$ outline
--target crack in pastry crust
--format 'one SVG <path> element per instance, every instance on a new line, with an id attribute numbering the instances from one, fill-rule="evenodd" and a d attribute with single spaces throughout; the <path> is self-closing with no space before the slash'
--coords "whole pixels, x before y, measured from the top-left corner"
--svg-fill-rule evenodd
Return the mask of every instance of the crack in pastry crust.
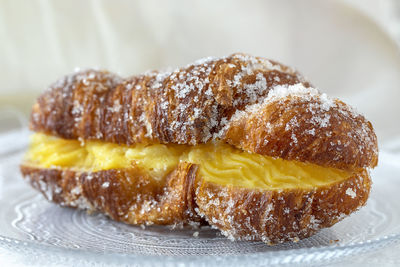
<path id="1" fill-rule="evenodd" d="M 65 206 L 75 207 L 92 211 L 96 210 L 105 213 L 115 220 L 122 221 L 132 224 L 179 224 L 191 222 L 201 222 L 202 218 L 194 212 L 194 183 L 196 175 L 197 166 L 189 163 L 180 163 L 162 182 L 155 180 L 136 166 L 126 169 L 116 169 L 93 172 L 82 172 L 52 168 L 48 169 L 26 165 L 21 165 L 21 170 L 32 186 L 42 192 L 47 199 Z"/>

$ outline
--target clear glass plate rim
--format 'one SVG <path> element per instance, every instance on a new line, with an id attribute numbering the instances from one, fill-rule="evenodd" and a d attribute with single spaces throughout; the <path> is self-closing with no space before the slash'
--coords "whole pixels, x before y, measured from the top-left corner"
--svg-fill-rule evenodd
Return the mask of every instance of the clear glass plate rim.
<path id="1" fill-rule="evenodd" d="M 266 262 L 270 262 L 279 257 L 287 257 L 294 258 L 303 255 L 324 255 L 327 251 L 331 254 L 342 252 L 348 250 L 357 249 L 361 250 L 358 254 L 364 253 L 374 249 L 381 249 L 391 244 L 400 243 L 400 233 L 386 235 L 379 238 L 345 245 L 338 245 L 323 247 L 317 247 L 292 249 L 277 251 L 255 252 L 238 255 L 227 254 L 225 255 L 201 255 L 197 256 L 191 255 L 184 256 L 162 255 L 146 255 L 142 254 L 106 252 L 102 253 L 83 248 L 70 248 L 53 246 L 49 244 L 41 243 L 29 240 L 21 240 L 0 235 L 0 244 L 3 248 L 7 246 L 22 248 L 27 248 L 34 251 L 46 251 L 46 254 L 51 253 L 60 253 L 65 256 L 67 255 L 83 258 L 90 260 L 119 259 L 134 259 L 143 262 L 158 260 L 172 262 L 176 263 L 177 260 L 183 260 L 186 262 L 197 262 L 200 260 L 204 261 L 206 257 L 208 260 L 215 259 L 225 262 L 230 262 L 245 261 L 253 259 L 262 260 Z M 311 257 L 314 263 L 319 257 Z M 325 257 L 320 257 L 319 260 L 323 261 Z M 282 260 L 275 263 L 281 263 Z M 335 256 L 330 259 L 335 259 Z"/>

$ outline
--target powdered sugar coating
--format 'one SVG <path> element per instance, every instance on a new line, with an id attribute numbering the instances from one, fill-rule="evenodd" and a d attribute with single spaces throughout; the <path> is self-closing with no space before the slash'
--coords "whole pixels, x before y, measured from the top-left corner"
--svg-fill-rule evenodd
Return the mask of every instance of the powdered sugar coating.
<path id="1" fill-rule="evenodd" d="M 45 169 L 22 165 L 21 170 L 32 186 L 41 191 L 48 200 L 67 206 L 93 211 L 97 210 L 105 213 L 113 219 L 133 224 L 157 224 L 180 225 L 187 224 L 198 227 L 203 220 L 194 210 L 195 206 L 193 202 L 195 186 L 195 181 L 197 166 L 187 163 L 180 163 L 173 172 L 163 179 L 163 183 L 152 178 L 147 174 L 136 168 L 116 170 L 111 170 L 92 172 L 81 172 L 58 168 Z"/>
<path id="2" fill-rule="evenodd" d="M 206 182 L 197 176 L 196 167 L 190 164 L 182 163 L 166 178 L 164 183 L 158 184 L 147 175 L 136 169 L 130 170 L 112 170 L 89 173 L 58 169 L 44 169 L 22 165 L 22 171 L 26 179 L 48 199 L 57 203 L 90 211 L 97 210 L 106 214 L 116 220 L 138 225 L 169 224 L 172 229 L 190 225 L 196 228 L 206 222 L 232 240 L 261 240 L 269 244 L 300 240 L 313 234 L 320 229 L 331 226 L 364 205 L 368 197 L 371 181 L 367 170 L 363 170 L 342 181 L 313 188 L 303 188 L 284 190 L 254 190 L 237 187 L 223 186 Z"/>
<path id="3" fill-rule="evenodd" d="M 165 184 L 155 184 L 140 169 L 115 170 L 93 173 L 76 173 L 72 171 L 26 168 L 24 172 L 34 186 L 44 193 L 48 199 L 68 206 L 99 210 L 118 220 L 134 224 L 171 224 L 178 226 L 185 222 L 201 222 L 201 217 L 231 239 L 262 240 L 267 243 L 282 242 L 288 240 L 296 241 L 336 222 L 365 203 L 369 190 L 369 176 L 365 172 L 365 167 L 374 167 L 377 162 L 377 140 L 371 124 L 367 120 L 341 101 L 329 98 L 312 87 L 296 72 L 290 68 L 272 61 L 241 54 L 237 54 L 224 58 L 208 58 L 170 72 L 150 72 L 124 80 L 107 72 L 88 70 L 68 76 L 55 83 L 38 100 L 33 109 L 31 123 L 31 129 L 64 138 L 84 140 L 92 139 L 128 145 L 139 143 L 172 143 L 192 145 L 215 141 L 223 141 L 246 151 L 291 160 L 310 162 L 326 166 L 355 171 L 355 176 L 335 186 L 306 191 L 250 191 L 238 188 L 195 183 L 196 173 L 194 166 L 180 165 L 165 180 Z M 297 208 L 293 199 L 298 199 L 303 205 Z"/>
<path id="4" fill-rule="evenodd" d="M 364 117 L 354 112 L 352 108 L 335 99 L 331 99 L 314 88 L 300 75 L 291 68 L 267 59 L 241 54 L 235 54 L 227 57 L 202 59 L 181 69 L 165 72 L 150 71 L 124 80 L 107 72 L 88 70 L 67 76 L 54 84 L 38 100 L 33 109 L 31 121 L 31 129 L 62 137 L 83 140 L 92 139 L 128 145 L 139 143 L 171 143 L 192 145 L 221 140 L 248 151 L 266 155 L 312 162 L 335 167 L 346 168 L 351 165 L 360 167 L 375 166 L 377 157 L 377 142 L 372 126 Z M 319 144 L 326 143 L 330 146 L 321 149 L 328 153 L 317 161 L 301 151 L 312 142 Z M 311 155 L 321 147 L 314 147 Z M 346 162 L 340 167 L 336 162 Z M 353 158 L 343 158 L 342 154 Z"/>
<path id="5" fill-rule="evenodd" d="M 355 192 L 350 188 L 349 187 L 346 191 L 346 195 L 350 196 L 351 198 L 355 198 L 357 196 Z"/>
<path id="6" fill-rule="evenodd" d="M 322 228 L 329 227 L 364 205 L 368 197 L 370 188 L 370 179 L 367 171 L 363 171 L 343 181 L 327 186 L 315 188 L 310 190 L 301 189 L 284 191 L 261 191 L 230 187 L 224 187 L 214 184 L 204 183 L 198 191 L 197 200 L 199 207 L 199 213 L 215 228 L 221 230 L 222 234 L 232 240 L 261 240 L 269 244 L 280 243 L 287 241 L 296 242 L 315 233 Z M 351 197 L 348 196 L 348 192 L 352 192 Z"/>
<path id="7" fill-rule="evenodd" d="M 260 102 L 274 85 L 302 82 L 308 85 L 300 75 L 290 68 L 269 60 L 242 54 L 235 54 L 228 57 L 202 59 L 181 69 L 177 69 L 171 72 L 150 72 L 124 80 L 115 75 L 106 72 L 91 70 L 78 72 L 61 79 L 51 86 L 47 92 L 40 97 L 32 116 L 33 128 L 45 128 L 53 134 L 71 138 L 96 139 L 128 144 L 150 140 L 169 143 L 189 144 L 193 145 L 206 142 L 216 138 L 219 131 L 229 123 L 229 119 L 236 110 L 243 110 L 246 106 Z M 68 123 L 68 129 L 47 129 L 51 125 L 68 119 L 72 117 L 74 124 Z M 134 135 L 122 140 L 117 136 L 108 133 L 122 130 L 127 134 Z M 161 117 L 159 122 L 154 121 L 156 117 Z M 65 100 L 71 99 L 71 104 Z"/>
<path id="8" fill-rule="evenodd" d="M 237 110 L 232 117 L 228 125 L 224 127 L 218 135 L 231 144 L 247 151 L 292 160 L 305 161 L 327 166 L 343 169 L 349 169 L 362 167 L 375 166 L 377 162 L 377 139 L 371 124 L 361 115 L 357 113 L 350 107 L 339 100 L 330 98 L 311 87 L 307 87 L 299 83 L 292 85 L 277 85 L 270 89 L 267 96 L 261 102 L 246 106 L 245 110 Z"/>

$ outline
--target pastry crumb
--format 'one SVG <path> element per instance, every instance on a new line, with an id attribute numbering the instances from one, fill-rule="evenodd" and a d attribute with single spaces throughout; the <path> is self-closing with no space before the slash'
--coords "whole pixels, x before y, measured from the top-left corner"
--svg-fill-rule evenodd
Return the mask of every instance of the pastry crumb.
<path id="1" fill-rule="evenodd" d="M 351 198 L 355 198 L 356 197 L 356 193 L 350 188 L 349 187 L 346 191 L 346 194 L 350 196 Z"/>

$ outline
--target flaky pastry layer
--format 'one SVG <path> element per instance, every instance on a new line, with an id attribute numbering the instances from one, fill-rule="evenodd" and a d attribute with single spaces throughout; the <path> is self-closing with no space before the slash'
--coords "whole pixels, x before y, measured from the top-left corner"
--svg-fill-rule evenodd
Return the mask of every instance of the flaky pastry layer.
<path id="1" fill-rule="evenodd" d="M 309 236 L 321 229 L 333 225 L 365 204 L 369 194 L 371 182 L 368 172 L 364 170 L 354 174 L 348 178 L 328 185 L 311 188 L 297 188 L 278 190 L 261 190 L 221 185 L 206 181 L 197 175 L 198 165 L 182 162 L 160 182 L 136 166 L 129 169 L 114 169 L 95 172 L 80 172 L 67 169 L 43 168 L 22 164 L 21 170 L 25 178 L 48 199 L 61 205 L 105 213 L 113 219 L 131 224 L 156 224 L 197 225 L 207 223 L 220 230 L 227 237 L 237 240 L 261 240 L 269 244 L 298 240 Z"/>
<path id="2" fill-rule="evenodd" d="M 329 98 L 315 89 L 296 72 L 287 66 L 262 58 L 241 54 L 235 54 L 229 57 L 204 59 L 180 69 L 170 72 L 151 72 L 125 79 L 108 72 L 91 70 L 74 73 L 59 80 L 40 96 L 33 108 L 31 120 L 31 130 L 67 139 L 96 140 L 126 145 L 155 143 L 197 145 L 214 141 L 226 142 L 237 148 L 254 153 L 285 159 L 312 163 L 328 167 L 343 169 L 350 169 L 373 167 L 377 164 L 377 139 L 370 122 L 341 101 Z"/>

